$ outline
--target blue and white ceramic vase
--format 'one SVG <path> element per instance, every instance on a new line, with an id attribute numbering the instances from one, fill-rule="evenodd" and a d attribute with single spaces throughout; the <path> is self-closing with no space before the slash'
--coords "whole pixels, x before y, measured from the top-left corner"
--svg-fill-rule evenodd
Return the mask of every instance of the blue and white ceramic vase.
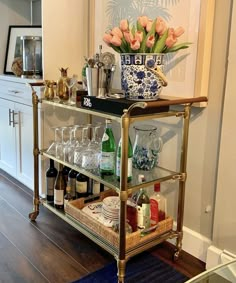
<path id="1" fill-rule="evenodd" d="M 160 93 L 163 85 L 161 80 L 155 71 L 158 66 L 162 70 L 164 54 L 142 53 L 120 53 L 121 61 L 121 86 L 122 90 L 124 90 L 126 98 L 130 100 L 141 101 L 148 101 L 157 100 Z"/>

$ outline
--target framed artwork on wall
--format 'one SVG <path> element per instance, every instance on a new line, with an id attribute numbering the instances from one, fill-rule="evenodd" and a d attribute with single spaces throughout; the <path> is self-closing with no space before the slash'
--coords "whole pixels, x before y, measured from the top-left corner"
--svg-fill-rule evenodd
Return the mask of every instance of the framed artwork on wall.
<path id="1" fill-rule="evenodd" d="M 12 64 L 15 58 L 22 58 L 22 43 L 21 36 L 42 36 L 42 31 L 41 26 L 36 26 L 14 25 L 9 26 L 9 27 L 7 43 L 5 60 L 4 69 L 4 74 L 13 74 L 12 69 L 11 71 Z"/>
<path id="2" fill-rule="evenodd" d="M 92 25 L 91 33 L 94 37 L 93 46 L 94 44 L 94 52 L 97 52 L 97 46 L 102 44 L 104 53 L 106 51 L 115 53 L 112 49 L 107 46 L 102 40 L 104 33 L 112 27 L 118 26 L 121 19 L 128 19 L 130 23 L 134 23 L 140 15 L 147 15 L 151 20 L 161 16 L 166 22 L 168 27 L 175 27 L 182 26 L 185 31 L 183 35 L 179 39 L 178 43 L 185 42 L 191 42 L 190 48 L 178 51 L 174 54 L 167 54 L 164 70 L 168 80 L 168 86 L 162 90 L 162 94 L 171 97 L 187 97 L 208 96 L 208 86 L 210 65 L 212 38 L 214 17 L 215 0 L 150 0 L 152 1 L 141 0 L 137 1 L 133 0 L 106 0 L 96 1 L 92 0 L 91 10 L 92 14 L 91 19 L 95 19 Z M 119 79 L 120 68 L 119 64 L 120 59 L 118 53 L 116 53 L 117 66 L 116 77 L 114 82 L 115 88 L 119 88 L 120 78 Z M 103 24 L 97 26 L 98 22 Z"/>

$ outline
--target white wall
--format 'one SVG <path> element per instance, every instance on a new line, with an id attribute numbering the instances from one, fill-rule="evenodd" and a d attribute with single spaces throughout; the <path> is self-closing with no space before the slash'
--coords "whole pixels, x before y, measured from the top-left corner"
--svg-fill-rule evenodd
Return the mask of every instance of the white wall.
<path id="1" fill-rule="evenodd" d="M 81 80 L 82 68 L 85 62 L 84 57 L 88 55 L 88 1 L 76 0 L 42 0 L 42 17 L 43 39 L 43 61 L 44 79 L 50 79 L 57 80 L 61 74 L 59 70 L 61 67 L 65 68 L 69 67 L 68 71 L 68 75 L 72 76 L 73 74 L 77 74 Z"/>
<path id="2" fill-rule="evenodd" d="M 235 109 L 236 101 L 236 82 L 235 77 L 236 55 L 236 40 L 235 36 L 236 32 L 236 4 L 234 1 L 233 8 L 231 30 L 229 54 L 228 59 L 228 67 L 224 105 L 223 111 L 222 130 L 220 144 L 219 165 L 216 196 L 216 203 L 213 236 L 213 244 L 222 250 L 225 249 L 232 253 L 236 254 L 236 188 L 235 184 L 236 152 L 236 136 L 235 132 L 236 128 L 235 124 L 236 118 L 236 113 Z"/>

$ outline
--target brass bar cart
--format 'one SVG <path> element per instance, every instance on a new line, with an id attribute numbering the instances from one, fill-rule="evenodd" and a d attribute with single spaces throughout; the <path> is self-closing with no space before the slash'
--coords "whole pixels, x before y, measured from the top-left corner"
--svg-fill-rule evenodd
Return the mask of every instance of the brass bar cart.
<path id="1" fill-rule="evenodd" d="M 207 97 L 175 99 L 165 99 L 152 102 L 136 102 L 126 109 L 125 108 L 122 115 L 113 115 L 112 113 L 89 109 L 79 106 L 70 106 L 43 99 L 39 99 L 33 87 L 40 85 L 37 83 L 31 83 L 32 91 L 33 114 L 34 120 L 33 126 L 34 140 L 34 146 L 33 150 L 34 158 L 34 189 L 33 210 L 29 215 L 30 221 L 35 221 L 39 213 L 39 206 L 42 204 L 104 249 L 113 255 L 117 261 L 117 279 L 119 283 L 125 282 L 125 272 L 127 260 L 131 257 L 156 245 L 168 239 L 176 238 L 176 249 L 172 260 L 177 260 L 182 249 L 184 205 L 187 159 L 187 155 L 188 137 L 191 111 L 191 107 L 194 103 L 207 102 Z M 102 178 L 98 175 L 61 160 L 56 159 L 55 157 L 48 154 L 43 149 L 39 149 L 38 140 L 38 103 L 43 103 L 65 108 L 76 112 L 88 114 L 90 121 L 92 116 L 112 119 L 120 123 L 122 140 L 121 155 L 121 175 L 120 182 L 115 182 L 111 179 Z M 66 213 L 56 209 L 39 196 L 39 177 L 38 173 L 39 159 L 40 155 L 50 158 L 77 171 L 82 173 L 89 177 L 102 183 L 106 186 L 114 190 L 119 194 L 120 202 L 118 245 L 112 243 L 86 224 L 75 219 Z M 129 126 L 134 122 L 161 118 L 170 116 L 183 118 L 182 137 L 180 165 L 180 171 L 176 172 L 163 168 L 157 168 L 157 172 L 162 172 L 157 174 L 152 179 L 148 178 L 145 183 L 139 184 L 136 180 L 132 181 L 131 185 L 127 183 L 128 153 Z M 142 187 L 146 187 L 156 183 L 166 181 L 171 179 L 178 180 L 179 186 L 177 220 L 177 226 L 176 231 L 172 229 L 155 236 L 144 236 L 138 244 L 134 243 L 131 247 L 127 247 L 126 224 L 126 204 L 129 194 L 138 190 Z M 178 105 L 178 110 L 170 110 L 169 106 Z M 168 110 L 162 112 L 163 107 Z"/>

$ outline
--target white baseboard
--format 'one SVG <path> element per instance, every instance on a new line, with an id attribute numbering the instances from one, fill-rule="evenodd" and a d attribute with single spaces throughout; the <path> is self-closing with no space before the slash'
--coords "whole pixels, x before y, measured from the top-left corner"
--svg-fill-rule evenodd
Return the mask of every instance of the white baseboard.
<path id="1" fill-rule="evenodd" d="M 183 240 L 182 245 L 183 243 L 182 249 L 188 253 L 192 255 L 200 260 L 204 262 L 206 262 L 207 257 L 207 253 L 208 249 L 212 242 L 211 241 L 211 240 L 200 234 L 186 227 L 183 227 Z M 174 244 L 175 244 L 175 239 L 169 241 Z"/>
<path id="2" fill-rule="evenodd" d="M 232 260 L 236 258 L 236 255 L 229 252 L 230 251 L 224 250 L 218 249 L 218 248 L 212 245 L 208 248 L 207 252 L 206 269 L 210 269 L 220 264 L 222 264 Z"/>

